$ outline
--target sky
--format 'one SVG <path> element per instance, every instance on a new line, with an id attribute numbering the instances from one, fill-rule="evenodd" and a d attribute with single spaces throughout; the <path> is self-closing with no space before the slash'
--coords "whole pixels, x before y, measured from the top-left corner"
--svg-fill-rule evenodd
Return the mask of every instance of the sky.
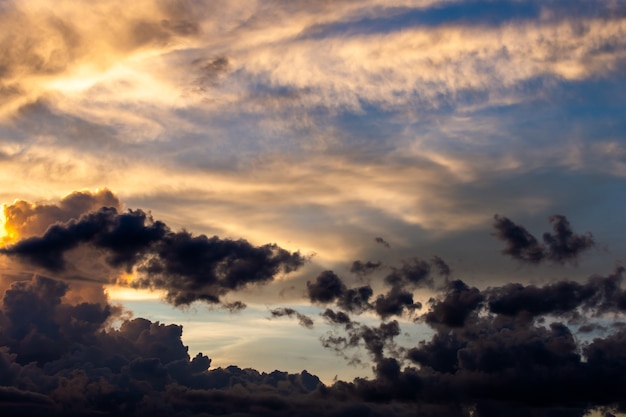
<path id="1" fill-rule="evenodd" d="M 298 1 L 106 0 L 98 1 L 0 0 L 0 373 L 0 409 L 15 415 L 170 415 L 497 416 L 617 416 L 626 414 L 626 287 L 622 284 L 626 225 L 626 2 L 622 0 L 426 0 Z"/>

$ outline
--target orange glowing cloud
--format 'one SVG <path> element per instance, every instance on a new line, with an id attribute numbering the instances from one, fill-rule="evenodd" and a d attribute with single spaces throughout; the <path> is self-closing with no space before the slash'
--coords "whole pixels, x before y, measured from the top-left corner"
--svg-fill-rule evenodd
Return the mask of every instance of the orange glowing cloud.
<path id="1" fill-rule="evenodd" d="M 17 231 L 11 224 L 7 219 L 7 206 L 5 203 L 2 207 L 2 211 L 0 211 L 0 246 L 5 246 L 17 241 L 19 236 Z"/>

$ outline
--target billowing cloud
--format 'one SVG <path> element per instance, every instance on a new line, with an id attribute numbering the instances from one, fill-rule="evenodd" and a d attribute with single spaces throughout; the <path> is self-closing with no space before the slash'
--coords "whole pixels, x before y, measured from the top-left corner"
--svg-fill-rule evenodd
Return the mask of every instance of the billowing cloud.
<path id="1" fill-rule="evenodd" d="M 441 300 L 431 299 L 431 311 L 425 314 L 424 318 L 427 323 L 434 327 L 441 325 L 450 328 L 463 327 L 467 318 L 479 307 L 485 296 L 476 288 L 470 288 L 462 281 L 457 280 L 448 282 L 445 297 Z"/>
<path id="2" fill-rule="evenodd" d="M 352 321 L 346 328 L 346 336 L 331 335 L 323 342 L 341 352 L 364 343 L 376 363 L 374 380 L 357 379 L 351 383 L 337 383 L 332 390 L 378 401 L 407 401 L 432 410 L 433 415 L 465 416 L 470 411 L 479 416 L 516 412 L 522 415 L 549 415 L 553 413 L 583 417 L 591 407 L 604 407 L 622 412 L 621 392 L 622 377 L 616 369 L 623 365 L 615 349 L 624 337 L 622 329 L 580 344 L 571 327 L 561 321 L 568 318 L 576 308 L 612 314 L 622 311 L 619 301 L 625 292 L 621 287 L 621 270 L 614 275 L 606 278 L 592 277 L 588 284 L 577 287 L 572 283 L 562 282 L 539 288 L 529 286 L 525 302 L 505 298 L 516 287 L 512 285 L 482 291 L 458 281 L 451 281 L 442 299 L 431 300 L 431 310 L 422 317 L 436 331 L 431 339 L 420 342 L 417 346 L 406 349 L 392 343 L 397 333 L 362 327 Z M 333 312 L 326 311 L 323 315 L 338 325 L 347 325 Z M 519 316 L 514 316 L 507 308 L 509 299 L 513 306 L 519 305 Z M 555 294 L 569 301 L 555 302 Z M 536 307 L 539 302 L 545 306 L 540 309 Z M 520 288 L 515 292 L 523 294 L 524 289 Z"/>
<path id="3" fill-rule="evenodd" d="M 327 308 L 320 313 L 331 329 L 320 337 L 321 343 L 357 367 L 372 363 L 373 379 L 362 378 L 325 385 L 309 371 L 292 374 L 276 371 L 270 373 L 233 366 L 211 369 L 211 359 L 201 353 L 191 358 L 181 339 L 183 328 L 140 318 L 129 319 L 126 312 L 106 301 L 73 301 L 65 297 L 74 283 L 37 276 L 16 281 L 5 291 L 0 304 L 0 397 L 6 400 L 0 408 L 8 412 L 46 412 L 52 415 L 90 415 L 96 413 L 131 415 L 174 413 L 192 416 L 218 411 L 223 415 L 307 415 L 307 407 L 313 407 L 320 416 L 358 412 L 395 416 L 414 415 L 416 410 L 425 410 L 434 417 L 517 413 L 521 415 L 548 415 L 555 413 L 581 417 L 594 408 L 622 412 L 624 362 L 622 358 L 623 329 L 610 327 L 611 318 L 626 312 L 626 290 L 622 288 L 623 267 L 606 277 L 592 276 L 584 283 L 564 280 L 539 286 L 514 283 L 480 289 L 449 278 L 450 267 L 438 256 L 427 262 L 414 257 L 378 277 L 390 289 L 370 302 L 375 293 L 370 286 L 350 288 L 334 272 L 327 270 L 305 284 L 311 304 L 334 304 L 342 310 Z M 24 238 L 3 251 L 50 270 L 65 271 L 71 258 L 63 258 L 76 245 L 91 245 L 103 253 L 110 267 L 131 267 L 140 273 L 156 256 L 167 266 L 181 241 L 190 257 L 176 264 L 196 270 L 196 255 L 229 254 L 229 247 L 251 255 L 268 253 L 245 242 L 193 237 L 189 232 L 174 232 L 139 209 L 121 213 L 110 207 L 49 226 L 43 235 Z M 200 295 L 213 289 L 219 295 L 257 281 L 253 279 L 228 286 L 228 270 L 194 289 Z M 293 317 L 313 332 L 313 319 L 292 307 L 270 308 L 272 318 Z M 413 301 L 414 291 L 427 287 L 434 292 L 426 311 L 417 316 L 418 303 Z M 423 340 L 408 340 L 402 334 L 416 326 L 428 326 L 432 333 Z M 400 311 L 390 311 L 397 307 L 414 312 L 412 322 Z M 437 284 L 430 271 L 435 268 L 443 280 L 443 286 Z M 186 284 L 196 275 L 176 277 Z M 382 321 L 372 323 L 371 312 L 376 312 Z M 593 338 L 577 336 L 595 332 Z"/>
<path id="4" fill-rule="evenodd" d="M 553 229 L 552 233 L 543 233 L 543 243 L 541 243 L 523 227 L 516 224 L 506 217 L 496 215 L 494 224 L 497 238 L 507 243 L 507 247 L 503 249 L 502 253 L 525 262 L 536 264 L 545 260 L 558 263 L 573 262 L 577 260 L 580 253 L 594 246 L 594 241 L 591 234 L 579 235 L 573 232 L 566 217 L 561 215 L 553 215 L 549 219 Z"/>
<path id="5" fill-rule="evenodd" d="M 326 303 L 332 302 L 343 294 L 346 290 L 345 285 L 337 275 L 332 271 L 324 271 L 318 276 L 314 282 L 307 282 L 307 287 L 309 299 L 313 302 Z"/>
<path id="6" fill-rule="evenodd" d="M 593 276 L 585 284 L 569 281 L 563 281 L 539 287 L 533 285 L 509 284 L 488 291 L 488 302 L 490 311 L 501 315 L 512 316 L 525 313 L 531 317 L 552 314 L 563 316 L 569 313 L 576 313 L 579 308 L 593 314 L 602 314 L 626 310 L 626 294 L 621 289 L 623 267 L 619 267 L 615 272 L 607 277 Z"/>
<path id="7" fill-rule="evenodd" d="M 47 228 L 57 222 L 65 222 L 71 219 L 76 219 L 84 213 L 97 210 L 103 207 L 110 207 L 121 209 L 122 205 L 117 196 L 107 189 L 100 189 L 95 192 L 85 191 L 79 191 L 71 193 L 64 197 L 57 204 L 37 203 L 32 203 L 22 200 L 18 200 L 4 206 L 4 222 L 3 227 L 6 234 L 5 242 L 14 239 L 43 234 Z"/>
<path id="8" fill-rule="evenodd" d="M 360 312 L 370 309 L 372 307 L 369 301 L 373 294 L 372 288 L 368 285 L 352 288 L 347 288 L 343 281 L 332 271 L 323 271 L 313 282 L 307 281 L 307 292 L 309 300 L 313 303 L 327 304 L 335 302 L 340 307 L 345 310 Z"/>
<path id="9" fill-rule="evenodd" d="M 42 236 L 35 236 L 23 239 L 1 250 L 3 254 L 16 257 L 51 272 L 61 273 L 71 268 L 64 255 L 69 251 L 84 246 L 90 246 L 104 253 L 106 263 L 114 268 L 123 268 L 128 272 L 136 271 L 139 276 L 129 284 L 134 287 L 166 290 L 166 299 L 175 305 L 187 305 L 199 300 L 218 304 L 222 295 L 245 287 L 251 284 L 262 284 L 272 280 L 280 273 L 289 273 L 302 266 L 306 259 L 298 252 L 291 253 L 273 244 L 256 247 L 245 240 L 220 239 L 216 236 L 209 238 L 204 235 L 194 236 L 185 231 L 173 232 L 162 222 L 156 221 L 148 214 L 139 209 L 120 214 L 114 207 L 103 207 L 97 211 L 84 214 L 78 218 L 50 226 Z"/>
<path id="10" fill-rule="evenodd" d="M 0 383 L 1 410 L 23 415 L 33 412 L 44 412 L 53 415 L 135 415 L 180 413 L 184 415 L 200 415 L 208 410 L 221 410 L 228 415 L 240 412 L 283 413 L 288 414 L 297 408 L 298 401 L 308 401 L 306 396 L 320 386 L 319 379 L 307 372 L 292 374 L 276 371 L 270 374 L 232 367 L 209 370 L 211 359 L 201 353 L 191 358 L 181 340 L 182 326 L 166 325 L 140 318 L 122 321 L 118 328 L 113 329 L 107 324 L 119 317 L 111 306 L 88 303 L 69 305 L 62 300 L 69 284 L 44 278 L 35 278 L 30 281 L 16 283 L 3 295 L 0 314 L 0 367 L 3 371 Z M 228 389 L 236 385 L 247 388 L 239 392 Z"/>
<path id="11" fill-rule="evenodd" d="M 385 318 L 392 316 L 401 316 L 406 311 L 412 312 L 422 307 L 421 303 L 414 302 L 413 293 L 396 286 L 394 287 L 385 294 L 378 295 L 374 303 L 374 307 L 376 312 L 380 317 Z"/>
<path id="12" fill-rule="evenodd" d="M 414 300 L 413 291 L 418 288 L 424 288 L 433 287 L 434 279 L 431 273 L 431 263 L 447 278 L 451 270 L 440 257 L 435 256 L 430 263 L 415 257 L 403 261 L 400 267 L 390 266 L 391 271 L 383 278 L 383 283 L 391 288 L 384 294 L 380 294 L 371 302 L 374 292 L 371 285 L 348 288 L 340 277 L 332 271 L 324 271 L 313 282 L 307 281 L 307 294 L 310 301 L 314 303 L 327 304 L 334 303 L 345 311 L 359 314 L 368 311 L 373 311 L 383 319 L 393 316 L 403 316 L 406 311 L 410 314 L 422 308 L 421 302 Z M 351 272 L 361 273 L 371 272 L 382 267 L 382 263 L 364 263 L 356 261 L 352 263 Z"/>

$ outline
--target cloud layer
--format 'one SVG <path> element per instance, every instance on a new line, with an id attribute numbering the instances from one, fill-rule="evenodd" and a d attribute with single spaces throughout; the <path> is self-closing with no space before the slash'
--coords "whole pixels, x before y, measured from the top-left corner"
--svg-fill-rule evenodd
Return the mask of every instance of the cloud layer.
<path id="1" fill-rule="evenodd" d="M 183 327 L 133 317 L 101 296 L 79 300 L 68 297 L 74 279 L 53 279 L 40 276 L 13 278 L 0 303 L 0 369 L 4 369 L 0 382 L 1 410 L 22 415 L 35 412 L 56 415 L 212 415 L 370 415 L 487 416 L 496 415 L 547 416 L 552 415 L 583 416 L 590 411 L 626 412 L 623 389 L 626 370 L 621 347 L 625 338 L 622 318 L 626 312 L 626 291 L 623 287 L 623 267 L 606 276 L 592 276 L 582 283 L 566 280 L 540 285 L 513 283 L 479 289 L 453 277 L 450 266 L 439 256 L 427 261 L 412 257 L 395 266 L 369 261 L 351 262 L 353 273 L 363 279 L 363 264 L 369 275 L 376 272 L 384 286 L 377 291 L 369 284 L 350 288 L 336 273 L 327 269 L 301 286 L 308 302 L 326 307 L 317 310 L 330 330 L 320 336 L 321 344 L 357 367 L 372 363 L 373 377 L 324 384 L 309 370 L 294 374 L 278 371 L 269 373 L 232 366 L 210 370 L 211 359 L 201 353 L 191 358 L 181 339 Z M 52 213 L 63 218 L 75 207 L 74 218 L 50 224 L 41 235 L 25 237 L 4 248 L 2 254 L 19 259 L 25 268 L 36 266 L 62 276 L 70 268 L 71 252 L 87 245 L 99 251 L 110 267 L 139 273 L 131 285 L 166 290 L 166 299 L 176 305 L 187 305 L 195 301 L 221 302 L 221 295 L 270 280 L 281 269 L 287 272 L 302 265 L 303 257 L 271 245 L 257 248 L 248 243 L 174 232 L 139 208 L 121 213 L 111 206 L 89 212 L 92 201 L 119 201 L 109 191 L 74 193 L 56 205 L 35 205 L 19 202 L 4 209 L 14 223 L 25 216 L 17 208 L 30 207 L 30 225 L 36 225 Z M 573 258 L 593 242 L 590 236 L 574 233 L 566 216 L 552 216 L 553 234 L 545 233 L 543 247 L 525 228 L 500 215 L 494 223 L 495 236 L 506 244 L 503 255 L 514 255 L 529 242 L 557 264 Z M 269 309 L 270 318 L 292 317 L 311 332 L 319 329 L 311 316 L 288 306 Z M 426 340 L 402 339 L 402 332 L 426 325 L 432 332 Z M 413 299 L 426 287 L 433 294 L 425 305 Z M 245 306 L 240 302 L 225 305 L 234 312 Z M 535 257 L 513 256 L 536 266 Z M 91 283 L 94 290 L 102 292 L 102 285 Z"/>
<path id="2" fill-rule="evenodd" d="M 422 412 L 432 416 L 549 415 L 583 416 L 587 411 L 600 407 L 622 411 L 624 365 L 623 354 L 624 330 L 609 317 L 626 313 L 626 290 L 622 289 L 623 267 L 606 277 L 594 276 L 585 283 L 562 281 L 541 286 L 512 284 L 480 290 L 459 280 L 449 280 L 450 268 L 438 257 L 431 262 L 443 273 L 430 279 L 431 263 L 414 258 L 391 270 L 384 280 L 391 289 L 370 303 L 373 293 L 371 286 L 349 289 L 335 273 L 327 270 L 305 285 L 311 303 L 334 304 L 341 310 L 325 309 L 320 315 L 336 330 L 321 337 L 322 344 L 358 365 L 362 359 L 349 353 L 361 345 L 374 364 L 374 378 L 339 381 L 328 387 L 307 371 L 295 375 L 277 371 L 268 374 L 234 366 L 209 370 L 211 359 L 201 353 L 191 359 L 181 340 L 182 328 L 139 318 L 129 319 L 107 301 L 73 303 L 66 299 L 69 283 L 38 276 L 14 282 L 3 295 L 0 313 L 0 332 L 3 411 L 20 413 L 43 412 L 54 415 L 91 415 L 96 413 L 130 415 L 203 415 L 214 413 L 222 415 L 348 415 L 353 412 L 402 416 Z M 176 264 L 188 271 L 163 280 L 163 272 L 147 271 L 140 284 L 151 278 L 168 290 L 168 300 L 176 302 L 171 288 L 188 288 L 184 304 L 199 300 L 218 301 L 205 295 L 210 290 L 219 295 L 254 281 L 264 271 L 270 271 L 266 279 L 293 256 L 299 266 L 302 258 L 284 251 L 275 261 L 268 251 L 242 243 L 202 237 L 196 241 L 186 232 L 175 233 L 137 209 L 120 215 L 114 208 L 103 208 L 68 221 L 51 225 L 41 237 L 27 237 L 2 250 L 6 254 L 57 272 L 66 268 L 63 252 L 80 244 L 90 244 L 103 251 L 110 266 L 143 269 L 148 252 L 157 250 L 160 262 L 168 263 L 178 250 L 162 241 L 184 239 L 188 260 Z M 374 310 L 383 319 L 423 307 L 412 302 L 413 291 L 424 284 L 436 289 L 427 311 L 412 317 L 434 329 L 433 337 L 410 347 L 397 342 L 403 327 L 398 320 L 383 320 L 377 325 L 364 324 L 352 318 Z M 227 265 L 234 265 L 246 255 L 272 265 L 239 275 L 247 280 L 228 285 L 231 272 L 227 269 L 219 277 L 211 275 L 213 269 L 193 260 L 229 253 Z M 270 310 L 271 317 L 295 317 L 306 328 L 314 329 L 314 320 L 294 309 L 281 307 Z M 204 271 L 202 285 L 189 286 L 189 281 L 198 275 L 192 271 Z M 593 332 L 596 336 L 581 343 L 575 333 Z M 494 227 L 501 233 L 503 217 L 498 217 Z M 565 216 L 552 218 L 570 226 Z M 577 236 L 568 226 L 567 237 Z M 380 305 L 397 305 L 393 310 Z"/>
<path id="3" fill-rule="evenodd" d="M 33 1 L 0 0 L 0 223 L 0 407 L 6 415 L 267 415 L 582 416 L 591 411 L 608 416 L 625 411 L 622 348 L 626 299 L 622 281 L 625 244 L 626 130 L 626 3 L 621 0 L 488 0 L 242 1 L 167 0 Z M 105 284 L 112 295 L 133 293 L 143 301 L 121 300 L 151 320 L 136 318 L 106 297 Z M 224 351 L 236 354 L 249 369 L 224 366 Z M 203 338 L 220 369 L 210 369 L 211 360 L 192 345 Z M 291 372 L 267 372 L 268 356 Z M 271 328 L 291 337 L 271 340 Z M 243 328 L 235 324 L 257 313 Z"/>
<path id="4" fill-rule="evenodd" d="M 105 263 L 113 268 L 138 273 L 137 278 L 126 284 L 136 288 L 147 288 L 166 291 L 166 299 L 175 305 L 187 305 L 200 300 L 212 303 L 220 303 L 220 297 L 229 292 L 237 290 L 252 284 L 262 284 L 272 280 L 280 273 L 289 273 L 302 266 L 306 259 L 299 252 L 291 253 L 273 244 L 256 247 L 243 239 L 237 240 L 222 239 L 218 237 L 194 236 L 187 232 L 173 232 L 162 222 L 153 220 L 151 216 L 141 210 L 130 210 L 126 213 L 120 213 L 113 207 L 102 207 L 97 211 L 84 214 L 78 218 L 50 226 L 42 236 L 28 237 L 0 250 L 3 254 L 16 257 L 52 273 L 63 273 L 72 268 L 65 257 L 65 253 L 83 246 L 91 247 L 104 254 Z"/>
<path id="5" fill-rule="evenodd" d="M 481 1 L 469 3 L 444 1 L 344 2 L 329 5 L 221 2 L 143 1 L 131 7 L 109 0 L 95 8 L 73 2 L 23 4 L 5 1 L 0 17 L 6 28 L 0 74 L 4 99 L 0 132 L 1 180 L 5 200 L 51 198 L 73 189 L 111 186 L 137 207 L 148 199 L 155 213 L 178 218 L 178 227 L 198 221 L 203 231 L 231 235 L 254 231 L 257 244 L 270 239 L 290 243 L 329 259 L 355 243 L 384 234 L 387 240 L 404 242 L 403 227 L 420 228 L 435 233 L 483 229 L 494 210 L 511 215 L 532 211 L 560 212 L 570 202 L 559 185 L 579 182 L 576 173 L 624 177 L 621 113 L 624 99 L 612 92 L 622 83 L 624 14 L 622 2 L 576 1 L 565 9 L 560 2 L 503 2 L 497 7 Z M 606 202 L 611 192 L 588 186 L 583 194 Z M 341 231 L 341 238 L 325 238 L 315 233 L 319 227 Z M 169 205 L 180 198 L 194 202 L 182 209 Z M 385 224 L 377 225 L 364 226 L 374 216 Z M 21 186 L 12 181 L 12 172 L 20 172 Z M 531 178 L 540 171 L 553 180 Z M 604 117 L 592 116 L 597 108 L 603 108 Z M 489 200 L 490 212 L 479 204 Z"/>

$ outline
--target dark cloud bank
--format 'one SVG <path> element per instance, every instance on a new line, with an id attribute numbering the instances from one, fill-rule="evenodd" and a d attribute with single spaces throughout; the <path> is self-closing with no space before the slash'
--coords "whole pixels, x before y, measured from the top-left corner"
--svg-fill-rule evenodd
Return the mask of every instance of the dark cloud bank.
<path id="1" fill-rule="evenodd" d="M 324 385 L 311 373 L 290 374 L 278 371 L 267 373 L 235 367 L 210 369 L 211 359 L 201 353 L 191 359 L 181 340 L 182 326 L 125 318 L 123 311 L 105 301 L 71 302 L 67 296 L 74 282 L 37 276 L 13 282 L 2 297 L 0 313 L 0 409 L 2 415 L 103 416 L 409 416 L 582 416 L 593 408 L 606 414 L 626 411 L 626 330 L 618 320 L 626 311 L 626 292 L 622 287 L 622 268 L 607 276 L 592 276 L 585 282 L 564 281 L 538 286 L 515 283 L 480 290 L 452 277 L 452 270 L 439 256 L 428 260 L 410 259 L 395 267 L 375 262 L 353 263 L 352 272 L 361 277 L 385 270 L 383 294 L 376 294 L 369 284 L 351 287 L 333 271 L 326 271 L 308 282 L 305 290 L 312 304 L 323 306 L 322 318 L 335 329 L 320 338 L 323 345 L 358 363 L 350 350 L 361 347 L 373 362 L 374 378 Z M 61 276 L 71 265 L 71 252 L 87 245 L 98 250 L 111 268 L 133 268 L 141 273 L 138 286 L 165 289 L 169 301 L 177 305 L 196 301 L 221 302 L 220 296 L 248 285 L 268 283 L 278 273 L 288 272 L 302 265 L 303 258 L 273 245 L 256 247 L 243 240 L 233 241 L 175 232 L 139 209 L 122 213 L 110 206 L 56 223 L 39 236 L 30 236 L 4 249 L 3 253 Z M 539 262 L 573 262 L 594 243 L 591 235 L 575 234 L 564 216 L 552 216 L 553 231 L 544 235 L 542 242 L 505 217 L 495 217 L 495 236 L 505 242 L 504 254 L 533 265 Z M 432 327 L 432 338 L 402 347 L 395 340 L 412 321 Z M 291 317 L 312 328 L 313 320 L 293 309 L 284 307 L 270 310 L 271 317 Z M 415 289 L 427 288 L 435 295 L 424 305 L 414 299 Z M 368 325 L 356 320 L 364 313 L 382 318 L 378 325 Z"/>
<path id="2" fill-rule="evenodd" d="M 97 250 L 104 255 L 106 264 L 113 268 L 124 268 L 129 272 L 136 270 L 139 278 L 131 283 L 135 288 L 166 289 L 166 299 L 175 305 L 188 305 L 195 301 L 221 303 L 220 297 L 227 293 L 250 285 L 268 282 L 279 274 L 292 272 L 304 264 L 305 259 L 299 252 L 291 253 L 272 243 L 257 247 L 242 239 L 238 240 L 222 239 L 216 236 L 210 238 L 204 235 L 195 236 L 185 231 L 173 232 L 162 222 L 153 220 L 149 214 L 139 209 L 121 213 L 114 207 L 102 207 L 97 211 L 84 214 L 77 219 L 51 225 L 42 236 L 28 237 L 4 249 L 0 249 L 0 253 L 16 257 L 31 265 L 43 268 L 49 272 L 62 273 L 71 270 L 72 266 L 65 256 L 67 252 L 85 247 Z"/>

